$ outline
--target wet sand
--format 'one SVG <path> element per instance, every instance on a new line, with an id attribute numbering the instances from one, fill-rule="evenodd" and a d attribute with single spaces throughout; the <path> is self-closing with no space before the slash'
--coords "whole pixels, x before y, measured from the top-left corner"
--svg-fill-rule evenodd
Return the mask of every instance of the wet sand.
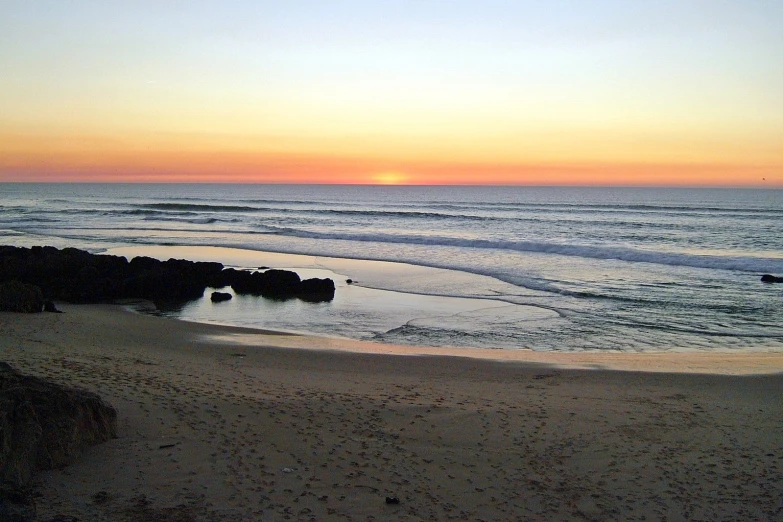
<path id="1" fill-rule="evenodd" d="M 573 354 L 399 347 L 198 324 L 133 314 L 118 307 L 60 305 L 66 314 L 0 314 L 0 358 L 24 372 L 95 391 L 119 410 L 119 438 L 89 450 L 76 465 L 39 475 L 37 507 L 43 521 L 60 514 L 96 520 L 783 520 L 783 353 Z M 399 504 L 386 504 L 385 497 L 397 497 Z"/>

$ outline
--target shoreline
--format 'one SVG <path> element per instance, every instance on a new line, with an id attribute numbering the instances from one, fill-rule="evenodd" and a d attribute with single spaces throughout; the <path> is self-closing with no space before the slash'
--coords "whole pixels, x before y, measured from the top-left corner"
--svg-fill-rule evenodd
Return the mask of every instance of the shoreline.
<path id="1" fill-rule="evenodd" d="M 39 516 L 45 521 L 60 513 L 88 521 L 173 519 L 187 521 L 370 519 L 381 520 L 509 520 L 775 519 L 783 514 L 780 495 L 783 478 L 783 437 L 778 414 L 783 395 L 780 354 L 558 354 L 555 365 L 528 356 L 551 358 L 553 353 L 528 353 L 514 361 L 429 354 L 373 353 L 340 350 L 335 340 L 181 321 L 138 314 L 107 305 L 62 305 L 63 314 L 0 314 L 0 358 L 23 372 L 93 391 L 117 408 L 119 438 L 89 449 L 72 467 L 41 473 L 36 486 Z M 216 342 L 215 336 L 251 335 L 253 344 Z M 399 498 L 400 504 L 386 505 L 386 496 Z M 762 367 L 776 374 L 752 374 Z M 583 369 L 567 368 L 567 360 Z"/>
<path id="2" fill-rule="evenodd" d="M 302 277 L 329 278 L 335 280 L 336 296 L 324 306 L 301 303 L 295 299 L 283 303 L 250 295 L 239 295 L 228 287 L 206 289 L 230 293 L 234 298 L 215 306 L 206 295 L 177 303 L 155 314 L 188 321 L 275 330 L 305 335 L 363 340 L 374 343 L 440 347 L 464 356 L 476 347 L 480 351 L 473 356 L 484 357 L 482 350 L 532 351 L 536 353 L 560 353 L 592 354 L 681 352 L 688 353 L 783 353 L 780 336 L 752 335 L 742 329 L 732 332 L 724 323 L 717 326 L 729 330 L 716 334 L 706 329 L 703 338 L 698 331 L 663 330 L 657 334 L 643 322 L 634 328 L 632 321 L 605 335 L 599 334 L 601 321 L 577 310 L 567 296 L 526 294 L 530 290 L 485 275 L 403 262 L 286 253 L 226 246 L 127 245 L 101 248 L 101 253 L 126 257 L 147 256 L 163 261 L 170 258 L 221 263 L 230 268 L 251 269 L 262 266 L 294 271 Z M 429 292 L 421 292 L 422 284 L 429 288 Z M 438 355 L 444 352 L 435 348 L 432 353 Z M 634 364 L 623 364 L 622 368 L 631 368 Z M 665 371 L 677 370 L 670 365 Z"/>
<path id="3" fill-rule="evenodd" d="M 763 349 L 748 351 L 717 350 L 701 351 L 674 348 L 641 352 L 611 351 L 537 351 L 529 349 L 501 349 L 402 345 L 359 340 L 307 333 L 298 333 L 275 330 L 187 320 L 165 316 L 160 319 L 216 328 L 214 332 L 200 334 L 200 341 L 210 344 L 250 348 L 257 347 L 325 352 L 417 357 L 450 358 L 463 358 L 479 361 L 542 365 L 562 369 L 657 372 L 666 373 L 699 373 L 721 375 L 756 375 L 783 374 L 783 352 Z M 151 316 L 145 312 L 131 310 L 123 305 L 85 305 L 109 308 L 115 307 L 125 313 Z"/>
<path id="4" fill-rule="evenodd" d="M 309 277 L 328 277 L 334 279 L 337 289 L 335 302 L 349 302 L 354 313 L 373 320 L 373 326 L 364 333 L 382 334 L 379 341 L 364 340 L 352 333 L 365 327 L 360 323 L 351 324 L 351 328 L 335 331 L 332 324 L 317 324 L 315 329 L 298 333 L 298 325 L 309 320 L 311 310 L 292 310 L 297 320 L 280 326 L 280 330 L 317 338 L 334 336 L 353 340 L 357 344 L 407 346 L 415 350 L 422 348 L 418 342 L 399 344 L 385 338 L 384 332 L 422 321 L 426 325 L 439 325 L 441 318 L 449 319 L 488 311 L 482 317 L 488 324 L 495 321 L 495 310 L 507 309 L 507 320 L 499 322 L 495 328 L 501 330 L 511 325 L 520 326 L 526 331 L 536 331 L 539 323 L 556 323 L 563 316 L 560 307 L 546 301 L 554 298 L 528 297 L 517 301 L 500 298 L 505 293 L 518 291 L 522 288 L 486 275 L 400 261 L 383 261 L 372 259 L 336 257 L 245 249 L 237 247 L 187 246 L 136 246 L 107 249 L 105 253 L 124 256 L 147 255 L 163 260 L 172 257 L 198 261 L 222 262 L 228 265 L 249 268 L 260 264 L 294 271 Z M 641 347 L 621 349 L 594 348 L 574 348 L 549 342 L 541 350 L 534 342 L 523 345 L 505 340 L 498 344 L 486 343 L 478 348 L 470 343 L 458 346 L 436 343 L 427 345 L 427 353 L 465 355 L 474 351 L 473 357 L 485 358 L 484 350 L 539 353 L 598 354 L 652 354 L 673 352 L 698 354 L 704 352 L 719 354 L 744 353 L 783 353 L 780 342 L 774 338 L 761 338 L 746 346 L 733 346 L 720 338 L 709 338 L 716 345 L 707 347 L 678 345 L 676 340 L 659 341 L 663 349 Z M 269 302 L 263 299 L 253 302 L 251 320 L 243 308 L 227 308 L 231 315 L 222 314 L 207 302 L 206 293 L 201 306 L 194 302 L 184 310 L 168 316 L 190 321 L 222 324 L 263 329 L 267 327 L 252 324 L 260 316 L 276 312 L 267 308 Z M 460 295 L 450 287 L 454 280 L 462 281 L 481 280 L 486 289 L 480 295 Z M 435 288 L 451 288 L 443 293 L 419 293 L 416 282 L 424 279 Z M 448 320 L 448 328 L 459 328 L 459 321 Z M 620 357 L 622 368 L 633 368 L 633 363 L 627 363 Z M 495 356 L 488 358 L 515 359 L 513 355 Z M 676 371 L 676 366 L 668 365 L 664 371 Z M 700 368 L 698 361 L 701 356 L 696 356 L 694 368 Z M 351 279 L 354 284 L 345 284 L 345 278 Z M 585 364 L 593 363 L 586 354 Z M 557 327 L 547 326 L 548 330 L 555 332 Z"/>

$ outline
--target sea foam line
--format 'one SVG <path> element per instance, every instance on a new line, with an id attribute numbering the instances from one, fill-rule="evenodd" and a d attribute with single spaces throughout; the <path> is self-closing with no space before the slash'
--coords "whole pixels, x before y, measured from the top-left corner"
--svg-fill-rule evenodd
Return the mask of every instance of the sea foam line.
<path id="1" fill-rule="evenodd" d="M 336 234 L 275 227 L 264 227 L 271 233 L 284 236 L 290 236 L 308 239 L 343 240 L 351 241 L 468 248 L 487 250 L 488 249 L 561 255 L 584 258 L 640 262 L 664 265 L 752 272 L 783 272 L 783 259 L 764 257 L 703 255 L 648 251 L 621 247 L 563 244 L 554 242 L 466 239 L 438 236 L 375 234 Z"/>

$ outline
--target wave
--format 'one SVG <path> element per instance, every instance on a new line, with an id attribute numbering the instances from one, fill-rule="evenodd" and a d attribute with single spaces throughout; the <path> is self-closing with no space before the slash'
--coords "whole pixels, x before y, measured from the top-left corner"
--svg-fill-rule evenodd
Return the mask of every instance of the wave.
<path id="1" fill-rule="evenodd" d="M 198 224 L 229 223 L 236 223 L 240 221 L 239 219 L 224 219 L 213 217 L 194 217 L 190 218 L 186 217 L 175 217 L 153 216 L 148 216 L 143 219 L 149 221 L 162 221 L 183 223 Z"/>
<path id="2" fill-rule="evenodd" d="M 425 201 L 411 205 L 416 206 L 422 205 L 428 208 L 437 208 L 451 210 L 461 210 L 467 208 L 481 208 L 497 210 L 517 211 L 522 210 L 536 210 L 551 211 L 561 209 L 571 212 L 575 210 L 585 210 L 592 211 L 596 210 L 617 211 L 665 211 L 682 213 L 683 212 L 737 212 L 753 214 L 757 213 L 778 215 L 783 214 L 783 209 L 767 207 L 755 207 L 717 206 L 693 204 L 686 205 L 668 204 L 646 204 L 599 203 L 533 202 L 521 202 L 517 203 L 490 201 L 463 201 L 445 203 L 440 201 Z"/>
<path id="3" fill-rule="evenodd" d="M 498 214 L 513 213 L 521 214 L 570 216 L 576 220 L 586 216 L 596 216 L 611 219 L 620 216 L 631 216 L 635 215 L 645 219 L 667 217 L 680 219 L 684 217 L 691 218 L 719 219 L 724 218 L 750 219 L 765 218 L 783 218 L 783 210 L 771 208 L 704 207 L 692 206 L 638 205 L 610 205 L 570 204 L 554 203 L 550 204 L 540 203 L 524 203 L 515 204 L 489 203 L 442 204 L 434 203 L 425 206 L 429 209 L 434 210 L 461 212 L 487 212 L 494 213 L 497 218 Z"/>
<path id="4" fill-rule="evenodd" d="M 657 230 L 666 233 L 682 233 L 702 230 L 703 226 L 697 223 L 681 223 L 611 219 L 588 219 L 570 215 L 568 219 L 558 219 L 544 215 L 492 216 L 470 214 L 457 215 L 448 213 L 364 210 L 322 210 L 308 209 L 304 210 L 256 208 L 252 215 L 265 218 L 271 217 L 283 219 L 290 225 L 306 225 L 327 220 L 334 216 L 350 218 L 354 221 L 363 218 L 372 219 L 377 217 L 379 223 L 386 219 L 386 228 L 402 227 L 411 228 L 406 224 L 394 219 L 427 221 L 454 222 L 450 227 L 456 228 L 468 223 L 494 223 L 515 225 L 540 224 L 561 227 L 578 227 L 583 230 L 592 226 L 598 230 L 608 227 L 614 229 L 615 238 L 631 240 L 648 239 L 646 234 L 635 234 L 631 231 Z M 143 208 L 133 209 L 93 209 L 50 211 L 39 213 L 37 217 L 25 216 L 24 221 L 30 222 L 41 221 L 56 223 L 63 220 L 56 218 L 46 218 L 40 215 L 57 215 L 68 214 L 73 215 L 117 217 L 136 216 L 145 221 L 167 221 L 188 222 L 196 224 L 208 224 L 218 222 L 239 223 L 248 217 L 228 212 L 224 213 L 187 210 L 162 210 Z M 65 226 L 72 226 L 69 218 Z M 261 222 L 255 225 L 263 227 L 265 223 Z M 596 230 L 590 230 L 591 236 Z"/>
<path id="5" fill-rule="evenodd" d="M 657 206 L 651 205 L 630 205 L 624 206 L 569 204 L 460 204 L 406 205 L 396 204 L 389 208 L 382 204 L 376 205 L 374 209 L 354 208 L 352 204 L 340 202 L 334 203 L 320 202 L 254 200 L 246 202 L 273 206 L 256 206 L 235 204 L 179 203 L 151 203 L 136 205 L 135 209 L 114 211 L 120 214 L 139 215 L 174 212 L 234 212 L 260 214 L 272 214 L 361 217 L 376 218 L 396 218 L 430 220 L 489 221 L 552 222 L 555 216 L 567 216 L 567 220 L 584 224 L 610 224 L 634 223 L 634 220 L 624 219 L 617 222 L 619 216 L 636 216 L 648 220 L 651 215 L 659 218 L 688 216 L 692 218 L 703 218 L 711 220 L 721 218 L 755 219 L 783 217 L 783 211 L 772 209 L 736 209 L 715 207 L 705 208 Z M 646 220 L 645 225 L 656 226 Z"/>
<path id="6" fill-rule="evenodd" d="M 566 243 L 553 240 L 517 241 L 506 239 L 477 239 L 463 238 L 446 235 L 399 233 L 339 232 L 317 231 L 294 227 L 281 227 L 261 222 L 250 229 L 240 225 L 244 220 L 234 216 L 218 216 L 214 214 L 185 211 L 179 213 L 147 214 L 143 219 L 149 223 L 160 222 L 184 223 L 194 225 L 213 225 L 217 223 L 234 224 L 228 229 L 223 227 L 218 231 L 222 234 L 266 234 L 307 239 L 330 240 L 422 246 L 468 248 L 480 250 L 498 250 L 559 255 L 593 259 L 618 260 L 632 262 L 749 272 L 775 273 L 783 272 L 783 258 L 755 256 L 706 255 L 648 250 L 628 247 Z M 182 232 L 181 229 L 151 226 L 147 227 L 122 226 L 118 223 L 113 226 L 97 226 L 91 223 L 89 228 L 96 230 Z M 51 220 L 42 215 L 28 220 L 31 229 L 43 225 L 53 225 L 59 220 Z M 204 227 L 188 227 L 187 233 L 216 233 L 216 229 Z M 52 228 L 49 232 L 58 235 Z M 15 222 L 13 228 L 20 228 Z"/>
<path id="7" fill-rule="evenodd" d="M 186 203 L 155 203 L 140 205 L 136 209 L 116 211 L 120 214 L 139 215 L 157 215 L 164 214 L 168 211 L 213 212 L 244 212 L 267 213 L 303 214 L 350 216 L 422 218 L 427 219 L 455 219 L 476 220 L 495 219 L 491 217 L 472 214 L 453 214 L 414 210 L 376 210 L 341 208 L 325 208 L 308 202 L 307 205 L 314 208 L 267 207 L 232 205 L 221 205 Z M 332 207 L 336 207 L 333 203 L 328 205 Z"/>
<path id="8" fill-rule="evenodd" d="M 481 222 L 551 223 L 553 219 L 545 215 L 519 215 L 510 216 L 484 215 L 472 213 L 455 213 L 409 210 L 394 210 L 340 209 L 330 208 L 326 209 L 312 208 L 300 209 L 260 207 L 233 207 L 244 209 L 243 212 L 252 212 L 258 214 L 308 215 L 317 217 L 334 216 L 365 217 L 370 218 L 393 218 L 431 220 L 447 220 Z M 607 219 L 586 219 L 577 215 L 572 215 L 567 219 L 559 219 L 558 221 L 582 225 L 613 226 L 625 226 L 631 228 L 670 228 L 674 225 L 668 222 L 658 223 L 648 221 L 644 222 L 629 220 Z M 122 215 L 139 215 L 148 216 L 167 215 L 175 213 L 171 210 L 141 208 L 130 210 L 120 210 L 115 212 Z M 177 209 L 190 208 L 213 212 L 232 207 L 211 205 L 187 205 L 177 204 Z M 678 231 L 699 229 L 699 225 L 676 223 Z M 199 212 L 178 210 L 175 215 L 197 215 Z"/>
<path id="9" fill-rule="evenodd" d="M 24 219 L 25 222 L 34 223 L 57 223 L 61 222 L 61 218 L 51 217 L 47 217 L 38 215 L 40 216 L 25 216 Z M 8 224 L 18 224 L 18 222 L 12 221 Z"/>
<path id="10" fill-rule="evenodd" d="M 182 216 L 193 215 L 198 215 L 198 212 L 189 211 L 171 212 L 164 211 L 160 210 L 147 209 L 143 209 L 122 210 L 118 210 L 114 212 L 120 215 L 143 216 L 151 216 L 176 215 Z"/>
<path id="11" fill-rule="evenodd" d="M 747 272 L 783 272 L 783 259 L 759 257 L 702 255 L 640 250 L 622 247 L 564 244 L 555 242 L 494 240 L 490 239 L 465 239 L 440 236 L 377 234 L 360 234 L 330 233 L 266 226 L 267 233 L 310 239 L 339 240 L 432 246 L 455 247 L 488 250 L 506 250 L 522 252 L 551 254 L 594 259 L 616 260 L 688 267 L 742 271 Z"/>
<path id="12" fill-rule="evenodd" d="M 391 218 L 406 218 L 433 220 L 475 221 L 484 222 L 488 221 L 499 222 L 542 223 L 550 223 L 557 222 L 584 225 L 604 225 L 636 227 L 640 228 L 649 227 L 659 228 L 676 226 L 678 230 L 699 228 L 698 226 L 679 223 L 666 222 L 658 223 L 647 221 L 622 220 L 615 216 L 611 217 L 604 217 L 599 214 L 590 215 L 604 219 L 589 219 L 582 215 L 569 213 L 567 218 L 560 217 L 556 219 L 548 215 L 557 212 L 537 213 L 522 213 L 518 210 L 515 215 L 504 215 L 476 214 L 474 209 L 463 208 L 463 213 L 455 213 L 408 210 L 363 210 L 341 209 L 326 209 L 322 210 L 312 209 L 293 210 L 275 209 L 277 211 L 305 214 Z M 464 211 L 473 211 L 473 213 L 464 213 Z"/>
<path id="13" fill-rule="evenodd" d="M 419 209 L 435 209 L 460 212 L 482 210 L 516 212 L 523 211 L 563 212 L 568 213 L 582 210 L 588 212 L 604 211 L 609 212 L 670 212 L 678 214 L 685 213 L 711 213 L 766 214 L 782 215 L 783 210 L 764 208 L 747 208 L 739 209 L 735 207 L 723 206 L 654 205 L 650 204 L 597 204 L 575 203 L 539 203 L 523 202 L 519 203 L 476 201 L 464 201 L 445 203 L 438 201 L 424 201 L 412 203 L 395 202 L 390 204 L 379 201 L 372 201 L 368 203 L 379 209 L 387 207 L 399 209 L 413 209 L 408 212 L 414 213 L 423 212 Z M 295 207 L 305 206 L 320 210 L 327 206 L 327 211 L 338 207 L 348 209 L 365 206 L 368 202 L 334 201 L 304 200 L 298 199 L 234 199 L 226 198 L 222 201 L 238 204 L 237 205 L 225 205 L 231 207 L 255 209 L 257 207 L 246 207 L 239 204 L 272 206 L 276 210 L 303 210 Z M 157 205 L 168 205 L 206 207 L 214 205 L 203 203 L 166 203 Z M 178 198 L 183 201 L 204 201 L 200 198 Z M 394 213 L 394 210 L 388 211 L 381 210 L 377 213 Z M 363 210 L 353 210 L 353 212 L 363 212 Z"/>
<path id="14" fill-rule="evenodd" d="M 576 203 L 554 202 L 480 202 L 462 201 L 445 203 L 420 201 L 408 203 L 400 201 L 392 203 L 377 201 L 364 202 L 287 199 L 266 199 L 224 198 L 215 202 L 197 198 L 178 198 L 174 201 L 138 203 L 133 204 L 121 203 L 121 208 L 82 208 L 34 209 L 39 213 L 55 212 L 72 214 L 131 215 L 157 215 L 195 213 L 235 213 L 303 215 L 390 219 L 398 218 L 428 220 L 534 222 L 571 221 L 583 224 L 604 224 L 636 226 L 637 219 L 645 221 L 638 226 L 664 226 L 668 224 L 650 222 L 651 217 L 656 219 L 676 218 L 678 226 L 701 226 L 693 220 L 687 225 L 680 222 L 684 216 L 697 221 L 730 218 L 742 220 L 767 220 L 783 218 L 783 209 L 761 207 L 741 208 L 717 205 L 707 206 L 691 205 Z M 19 211 L 29 210 L 25 207 L 14 207 Z"/>
<path id="15" fill-rule="evenodd" d="M 140 209 L 166 210 L 183 211 L 191 211 L 234 212 L 239 212 L 258 211 L 259 207 L 236 205 L 222 205 L 206 204 L 184 203 L 150 203 L 148 204 L 134 205 Z"/>
<path id="16" fill-rule="evenodd" d="M 166 217 L 161 217 L 159 216 L 153 217 L 145 217 L 144 220 L 157 221 L 161 221 L 182 223 L 203 224 L 211 224 L 220 221 L 216 218 L 194 218 L 190 219 L 186 218 Z"/>

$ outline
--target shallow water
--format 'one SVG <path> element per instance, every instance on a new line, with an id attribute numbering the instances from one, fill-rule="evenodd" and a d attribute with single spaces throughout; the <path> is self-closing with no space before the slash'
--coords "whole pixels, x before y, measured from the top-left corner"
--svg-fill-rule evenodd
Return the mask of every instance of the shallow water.
<path id="1" fill-rule="evenodd" d="M 364 286 L 356 274 L 361 274 L 371 282 L 381 284 L 388 278 L 447 280 L 452 284 L 460 278 L 468 285 L 475 276 L 453 271 L 395 263 L 364 261 L 269 253 L 210 247 L 123 247 L 108 250 L 108 254 L 132 257 L 144 255 L 161 259 L 182 258 L 204 261 L 218 261 L 231 266 L 248 269 L 266 266 L 295 270 L 301 278 L 324 277 L 332 278 L 337 286 L 334 301 L 323 303 L 310 303 L 295 299 L 281 301 L 246 295 L 238 295 L 230 288 L 208 289 L 202 299 L 166 306 L 154 312 L 162 315 L 193 321 L 268 329 L 296 333 L 309 333 L 365 340 L 378 340 L 389 332 L 401 328 L 442 329 L 455 335 L 471 336 L 482 330 L 513 325 L 517 328 L 524 323 L 531 329 L 538 322 L 547 322 L 560 318 L 556 312 L 536 306 L 513 304 L 494 299 L 457 297 L 419 294 L 386 290 Z M 213 304 L 209 298 L 216 289 L 233 295 L 230 301 Z M 493 348 L 520 348 L 513 341 Z M 143 303 L 136 309 L 150 311 Z M 418 344 L 412 336 L 406 344 Z"/>

